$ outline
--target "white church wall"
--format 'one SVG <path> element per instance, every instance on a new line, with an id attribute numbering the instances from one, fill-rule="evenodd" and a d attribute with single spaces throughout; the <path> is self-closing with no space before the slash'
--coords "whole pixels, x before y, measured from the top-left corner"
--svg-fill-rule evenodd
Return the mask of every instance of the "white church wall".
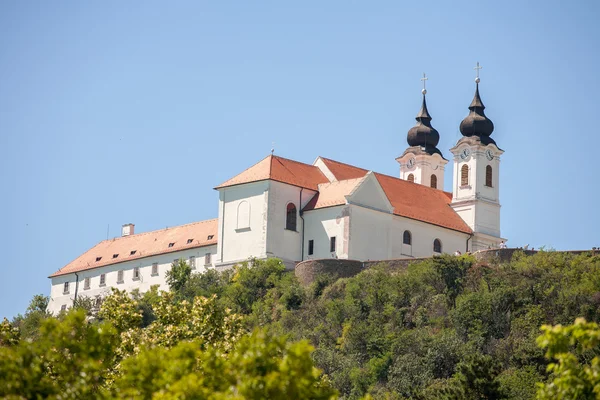
<path id="1" fill-rule="evenodd" d="M 169 271 L 174 260 L 182 258 L 188 262 L 191 256 L 195 257 L 195 268 L 192 273 L 201 273 L 214 266 L 217 246 L 211 245 L 147 257 L 79 272 L 78 282 L 76 283 L 77 278 L 74 273 L 51 278 L 50 301 L 48 305 L 48 311 L 54 314 L 59 313 L 63 304 L 68 308 L 72 307 L 76 288 L 78 298 L 83 296 L 92 298 L 108 296 L 112 287 L 129 292 L 137 288 L 141 293 L 148 291 L 152 285 L 159 285 L 159 290 L 168 290 L 169 288 L 166 282 L 166 272 Z M 152 275 L 152 267 L 154 263 L 158 263 L 158 274 Z M 65 282 L 69 282 L 69 294 L 63 293 Z M 134 279 L 134 271 L 135 267 L 139 268 L 139 279 Z M 118 283 L 118 273 L 123 270 L 123 281 Z M 85 283 L 85 278 L 90 278 L 90 287 L 86 290 Z M 101 274 L 105 274 L 105 284 L 100 286 Z"/>
<path id="2" fill-rule="evenodd" d="M 345 205 L 308 211 L 304 213 L 305 226 L 304 239 L 304 260 L 309 259 L 336 258 L 347 259 L 349 252 L 349 206 Z M 331 237 L 336 237 L 336 249 L 334 253 L 330 252 L 330 241 Z M 309 256 L 309 241 L 313 239 L 314 247 L 314 253 Z"/>
<path id="3" fill-rule="evenodd" d="M 302 256 L 301 252 L 302 238 L 302 220 L 299 215 L 300 210 L 305 206 L 316 193 L 315 191 L 305 189 L 275 181 L 271 181 L 269 189 L 268 219 L 267 236 L 267 255 L 270 257 L 278 257 L 284 262 L 287 268 L 293 268 L 296 262 L 300 261 Z M 296 230 L 291 230 L 286 229 L 287 212 L 287 207 L 291 202 L 296 208 Z M 302 197 L 302 202 L 300 205 L 300 197 Z"/>
<path id="4" fill-rule="evenodd" d="M 469 235 L 467 234 L 387 213 L 367 208 L 356 206 L 351 206 L 349 221 L 350 221 L 349 258 L 363 261 L 423 257 L 433 256 L 433 243 L 435 239 L 440 239 L 442 246 L 442 252 L 451 254 L 458 250 L 464 253 L 466 249 L 466 241 Z M 411 233 L 411 245 L 403 245 L 403 236 L 406 229 Z"/>
<path id="5" fill-rule="evenodd" d="M 245 184 L 219 189 L 219 217 L 217 255 L 217 266 L 230 265 L 244 261 L 251 257 L 262 258 L 266 257 L 268 203 L 269 199 L 269 180 Z M 240 211 L 242 215 L 238 218 Z"/>

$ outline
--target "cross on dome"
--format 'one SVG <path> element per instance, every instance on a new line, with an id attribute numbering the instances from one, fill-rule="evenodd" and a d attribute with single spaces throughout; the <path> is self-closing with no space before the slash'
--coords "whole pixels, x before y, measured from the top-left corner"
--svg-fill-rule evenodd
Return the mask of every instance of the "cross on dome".
<path id="1" fill-rule="evenodd" d="M 423 73 L 423 78 L 419 79 L 423 82 L 423 86 L 422 93 L 424 96 L 427 92 L 426 87 L 426 82 L 428 79 L 425 73 Z"/>
<path id="2" fill-rule="evenodd" d="M 475 81 L 478 85 L 479 81 L 480 83 L 479 70 L 483 68 L 480 65 L 478 61 L 477 64 L 474 68 L 476 71 L 476 77 Z"/>

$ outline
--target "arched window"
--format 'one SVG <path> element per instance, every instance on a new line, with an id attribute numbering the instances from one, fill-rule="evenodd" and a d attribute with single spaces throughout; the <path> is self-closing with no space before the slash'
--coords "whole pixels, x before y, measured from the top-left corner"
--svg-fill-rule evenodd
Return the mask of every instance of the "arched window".
<path id="1" fill-rule="evenodd" d="M 238 203 L 237 216 L 237 229 L 245 229 L 250 227 L 250 204 L 245 200 Z"/>
<path id="2" fill-rule="evenodd" d="M 286 217 L 286 229 L 289 230 L 296 231 L 296 222 L 297 214 L 296 207 L 293 203 L 289 203 L 287 206 Z"/>
<path id="3" fill-rule="evenodd" d="M 437 176 L 434 174 L 432 174 L 431 177 L 431 185 L 430 183 L 431 188 L 437 189 Z"/>
<path id="4" fill-rule="evenodd" d="M 433 251 L 436 253 L 441 253 L 442 251 L 442 245 L 440 240 L 439 239 L 435 239 L 433 243 Z"/>
<path id="5" fill-rule="evenodd" d="M 485 182 L 485 186 L 492 187 L 492 168 L 489 164 L 487 167 L 486 165 L 486 173 Z"/>
<path id="6" fill-rule="evenodd" d="M 407 180 L 408 181 L 414 183 L 414 176 L 412 173 L 408 175 Z"/>
<path id="7" fill-rule="evenodd" d="M 406 230 L 405 230 L 403 234 L 403 244 L 410 245 L 411 245 L 412 241 L 411 235 L 410 231 Z"/>
<path id="8" fill-rule="evenodd" d="M 469 185 L 469 168 L 466 164 L 462 166 L 461 171 L 461 186 L 465 186 Z"/>

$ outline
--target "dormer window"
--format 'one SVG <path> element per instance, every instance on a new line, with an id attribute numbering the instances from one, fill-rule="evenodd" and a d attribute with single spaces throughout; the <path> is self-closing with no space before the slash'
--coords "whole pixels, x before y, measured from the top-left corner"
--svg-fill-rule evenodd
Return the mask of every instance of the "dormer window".
<path id="1" fill-rule="evenodd" d="M 118 257 L 119 254 L 113 254 L 112 258 L 114 259 Z"/>
<path id="2" fill-rule="evenodd" d="M 212 240 L 214 237 L 214 235 L 208 235 L 207 240 Z"/>
<path id="3" fill-rule="evenodd" d="M 132 250 L 130 253 L 130 256 L 135 255 L 137 251 L 136 250 Z"/>
<path id="4" fill-rule="evenodd" d="M 101 261 L 102 257 L 100 256 L 101 257 L 96 257 L 96 262 L 97 262 Z"/>
<path id="5" fill-rule="evenodd" d="M 187 244 L 191 244 L 193 241 L 193 239 L 191 238 L 187 240 Z"/>
<path id="6" fill-rule="evenodd" d="M 174 247 L 174 244 L 176 243 L 172 242 L 170 243 L 169 243 L 168 247 L 170 248 Z"/>

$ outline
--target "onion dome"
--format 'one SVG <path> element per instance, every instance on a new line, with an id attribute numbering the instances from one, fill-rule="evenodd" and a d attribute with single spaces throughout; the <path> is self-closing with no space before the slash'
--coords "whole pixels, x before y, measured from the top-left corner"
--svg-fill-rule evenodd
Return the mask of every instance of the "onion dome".
<path id="1" fill-rule="evenodd" d="M 460 131 L 464 137 L 470 137 L 475 136 L 479 138 L 482 144 L 486 145 L 491 143 L 495 144 L 495 141 L 490 136 L 494 129 L 494 123 L 488 118 L 487 118 L 484 112 L 485 107 L 480 97 L 478 86 L 479 84 L 479 77 L 476 80 L 476 91 L 472 102 L 469 107 L 470 113 L 460 124 Z"/>
<path id="2" fill-rule="evenodd" d="M 407 140 L 410 147 L 419 147 L 427 153 L 431 155 L 435 153 L 442 155 L 437 146 L 440 137 L 438 131 L 430 125 L 432 119 L 428 112 L 425 98 L 426 90 L 423 88 L 423 97 L 422 106 L 416 118 L 417 124 L 408 131 Z"/>

